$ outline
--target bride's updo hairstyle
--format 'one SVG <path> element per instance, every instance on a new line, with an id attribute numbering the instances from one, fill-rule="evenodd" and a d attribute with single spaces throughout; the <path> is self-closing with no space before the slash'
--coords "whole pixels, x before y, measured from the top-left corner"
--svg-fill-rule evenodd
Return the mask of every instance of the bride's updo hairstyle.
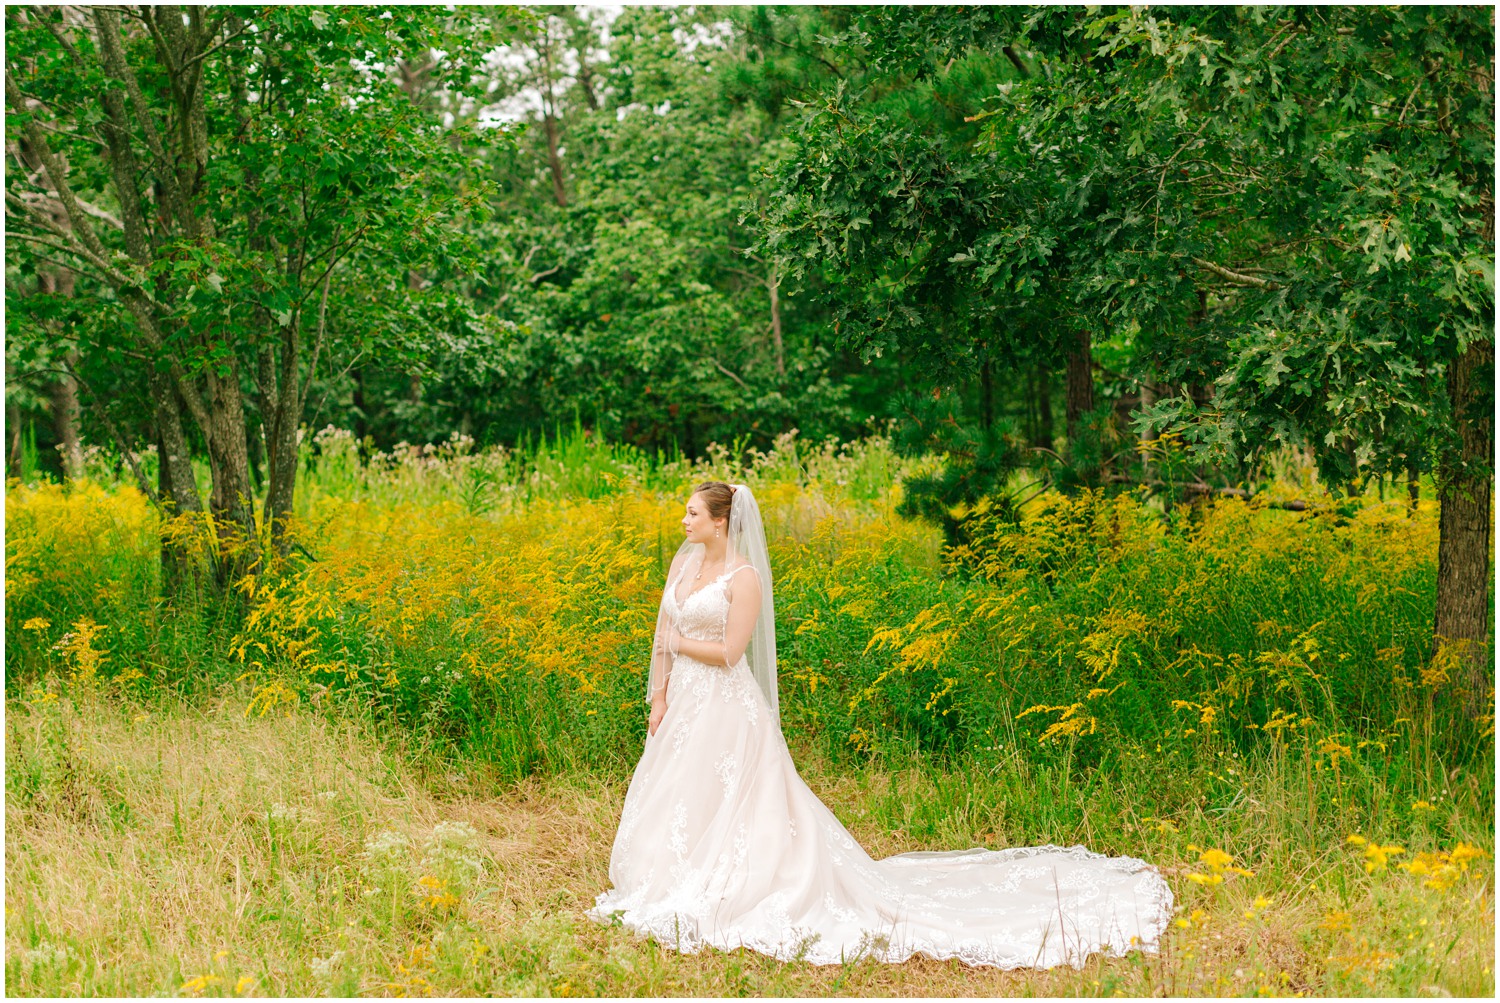
<path id="1" fill-rule="evenodd" d="M 715 521 L 729 518 L 734 489 L 729 484 L 719 481 L 709 481 L 698 485 L 694 492 L 703 498 L 711 519 Z"/>

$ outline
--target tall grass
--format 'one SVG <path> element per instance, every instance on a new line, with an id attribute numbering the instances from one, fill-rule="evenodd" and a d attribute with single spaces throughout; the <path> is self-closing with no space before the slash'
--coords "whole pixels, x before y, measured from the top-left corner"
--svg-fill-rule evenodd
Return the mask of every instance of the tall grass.
<path id="1" fill-rule="evenodd" d="M 1493 713 L 1472 714 L 1476 695 L 1457 693 L 1454 650 L 1426 650 L 1435 583 L 1437 510 L 1365 498 L 1330 512 L 1294 513 L 1227 500 L 1162 512 L 1135 495 L 1037 496 L 1016 524 L 970 512 L 964 548 L 944 551 L 935 530 L 897 517 L 901 479 L 920 464 L 896 457 L 883 439 L 823 446 L 786 437 L 766 454 L 714 449 L 705 461 L 645 456 L 575 431 L 516 450 L 475 451 L 465 439 L 360 460 L 351 436 L 329 429 L 314 438 L 298 504 L 304 551 L 275 573 L 243 583 L 247 616 L 233 623 L 159 605 L 154 564 L 160 523 L 131 488 L 11 486 L 7 516 L 7 698 L 28 715 L 76 697 L 92 705 L 149 703 L 165 691 L 242 697 L 251 721 L 312 713 L 348 720 L 400 744 L 401 758 L 439 788 L 454 773 L 489 791 L 544 778 L 595 778 L 616 798 L 644 737 L 644 653 L 687 492 L 710 476 L 750 483 L 767 517 L 775 581 L 784 728 L 799 762 L 873 851 L 1071 841 L 1150 858 L 1169 868 L 1183 906 L 1170 964 L 1107 977 L 1144 991 L 1405 992 L 1493 988 L 1480 952 L 1464 938 L 1492 925 Z M 56 767 L 28 767 L 8 789 L 8 806 L 58 786 Z M 1418 940 L 1434 923 L 1453 930 L 1461 963 Z M 590 984 L 596 990 L 647 991 L 619 974 Z"/>

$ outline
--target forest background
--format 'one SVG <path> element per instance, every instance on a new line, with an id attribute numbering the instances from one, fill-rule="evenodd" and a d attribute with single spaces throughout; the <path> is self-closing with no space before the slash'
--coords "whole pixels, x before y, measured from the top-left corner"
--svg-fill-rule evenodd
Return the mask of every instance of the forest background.
<path id="1" fill-rule="evenodd" d="M 1447 893 L 1493 831 L 1492 629 L 1494 24 L 1490 8 L 432 8 L 7 7 L 6 46 L 7 697 L 38 729 L 7 747 L 28 779 L 7 791 L 7 812 L 53 814 L 75 776 L 51 705 L 104 681 L 132 700 L 248 684 L 247 711 L 284 713 L 342 692 L 417 749 L 414 761 L 486 763 L 500 781 L 620 768 L 641 738 L 629 692 L 632 621 L 683 490 L 695 476 L 746 477 L 783 521 L 789 684 L 806 689 L 787 728 L 836 775 L 933 755 L 965 783 L 1015 784 L 1031 768 L 1112 776 L 1157 814 L 1108 829 L 1132 853 L 1143 833 L 1193 832 L 1172 853 L 1205 854 L 1234 805 L 1306 801 L 1275 821 L 1292 853 L 1266 887 L 1290 886 L 1315 848 L 1351 834 L 1356 884 L 1386 873 L 1386 854 L 1358 826 L 1414 825 L 1427 892 Z M 1420 988 L 1444 963 L 1356 944 L 1343 898 L 1302 901 L 1306 959 L 1270 965 L 1303 988 Z M 1054 838 L 1058 817 L 1088 832 L 1099 788 L 1010 825 L 977 816 L 962 837 Z M 1407 913 L 1462 930 L 1491 915 L 1489 879 L 1446 914 L 1413 891 Z M 33 992 L 82 976 L 38 919 L 29 951 L 53 951 Z M 554 533 L 571 519 L 613 527 L 615 551 L 583 551 Z M 563 635 L 543 651 L 501 621 L 549 609 Z M 1238 755 L 1255 756 L 1255 783 L 1193 798 Z M 483 644 L 498 646 L 469 682 L 429 681 Z M 478 559 L 536 547 L 546 579 Z M 1479 954 L 1463 952 L 1455 989 L 1493 986 Z M 1209 890 L 1240 875 L 1209 854 L 1194 873 Z M 1177 781 L 1152 791 L 1150 760 L 1178 754 Z M 1248 919 L 1265 911 L 1253 895 L 1203 903 Z M 1348 964 L 1308 960 L 1346 935 Z M 479 577 L 431 579 L 436 557 Z M 1198 806 L 1172 816 L 1168 789 Z M 411 929 L 433 932 L 417 897 Z M 543 965 L 539 987 L 568 981 Z"/>

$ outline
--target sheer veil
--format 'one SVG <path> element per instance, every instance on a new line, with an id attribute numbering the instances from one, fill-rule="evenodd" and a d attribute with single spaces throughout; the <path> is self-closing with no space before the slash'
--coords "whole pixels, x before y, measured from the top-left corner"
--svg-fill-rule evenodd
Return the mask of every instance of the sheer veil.
<path id="1" fill-rule="evenodd" d="M 747 485 L 733 484 L 726 553 L 726 575 L 746 566 L 751 567 L 759 578 L 761 597 L 760 608 L 744 655 L 752 675 L 765 696 L 774 720 L 779 720 L 776 644 L 772 579 L 764 528 L 758 504 Z M 675 591 L 684 576 L 692 576 L 702 565 L 705 547 L 701 544 L 684 542 L 673 559 L 659 609 L 648 684 L 647 700 L 665 688 L 673 656 L 666 643 L 676 612 Z"/>

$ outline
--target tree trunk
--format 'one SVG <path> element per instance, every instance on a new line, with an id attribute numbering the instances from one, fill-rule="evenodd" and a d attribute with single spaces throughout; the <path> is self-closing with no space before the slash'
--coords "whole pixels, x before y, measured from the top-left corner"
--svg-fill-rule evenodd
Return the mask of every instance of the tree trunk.
<path id="1" fill-rule="evenodd" d="M 1414 515 L 1417 511 L 1420 498 L 1419 477 L 1418 469 L 1415 462 L 1410 462 L 1407 467 L 1408 516 Z"/>
<path id="2" fill-rule="evenodd" d="M 1036 385 L 1035 407 L 1036 411 L 1036 424 L 1033 445 L 1040 448 L 1052 449 L 1053 443 L 1052 384 L 1050 371 L 1046 366 L 1038 364 L 1035 369 Z"/>
<path id="3" fill-rule="evenodd" d="M 779 306 L 779 286 L 782 278 L 774 267 L 767 282 L 770 301 L 771 326 L 775 356 L 776 369 L 779 376 L 785 376 L 784 346 L 781 316 Z"/>
<path id="4" fill-rule="evenodd" d="M 993 377 L 991 360 L 987 357 L 981 362 L 980 373 L 981 407 L 981 428 L 987 432 L 992 428 L 994 414 L 993 391 Z"/>
<path id="5" fill-rule="evenodd" d="M 268 472 L 265 442 L 266 436 L 263 418 L 251 431 L 248 438 L 249 454 L 249 467 L 252 482 L 257 493 L 265 489 Z"/>
<path id="6" fill-rule="evenodd" d="M 542 61 L 539 70 L 542 78 L 540 90 L 543 98 L 543 121 L 554 197 L 558 207 L 566 207 L 567 199 L 559 150 L 560 142 L 556 103 L 554 91 L 554 75 L 552 71 L 551 25 L 550 15 L 543 15 L 539 45 Z"/>
<path id="7" fill-rule="evenodd" d="M 209 415 L 209 448 L 212 485 L 210 504 L 217 536 L 216 581 L 221 588 L 227 588 L 258 563 L 258 541 L 249 473 L 248 440 L 243 402 L 240 391 L 238 368 L 231 360 L 228 374 L 221 378 L 210 375 Z"/>
<path id="8" fill-rule="evenodd" d="M 7 477 L 20 477 L 22 473 L 22 416 L 20 408 L 14 404 L 7 401 L 6 412 L 6 421 L 9 434 L 9 440 L 7 444 Z"/>
<path id="9" fill-rule="evenodd" d="M 549 165 L 555 201 L 559 207 L 567 207 L 567 198 L 559 149 L 559 132 L 555 116 L 549 113 L 544 116 L 544 126 L 548 149 Z"/>
<path id="10" fill-rule="evenodd" d="M 1437 595 L 1433 630 L 1435 642 L 1469 641 L 1465 698 L 1472 710 L 1482 705 L 1493 683 L 1492 664 L 1486 652 L 1491 636 L 1489 600 L 1492 537 L 1491 532 L 1492 472 L 1489 467 L 1494 446 L 1492 416 L 1481 409 L 1485 384 L 1493 381 L 1494 345 L 1490 342 L 1473 342 L 1449 368 L 1448 389 L 1461 441 L 1460 462 L 1450 465 L 1439 483 L 1440 529 Z"/>
<path id="11" fill-rule="evenodd" d="M 186 545 L 184 535 L 164 519 L 159 536 L 159 552 L 162 592 L 169 605 L 178 602 L 194 602 L 198 596 L 188 594 L 188 588 L 197 581 L 193 571 L 195 564 L 191 547 Z M 158 428 L 157 445 L 159 459 L 157 491 L 164 503 L 176 496 L 166 440 Z"/>
<path id="12" fill-rule="evenodd" d="M 76 384 L 71 376 L 62 376 L 52 384 L 50 397 L 51 413 L 64 476 L 68 480 L 77 480 L 83 477 L 83 460 L 78 428 L 79 403 Z M 76 353 L 70 353 L 70 364 L 76 363 Z"/>
<path id="13" fill-rule="evenodd" d="M 202 506 L 182 426 L 180 403 L 171 377 L 152 366 L 148 368 L 148 389 L 153 403 L 158 455 L 158 493 L 164 509 L 173 516 L 201 512 Z M 195 533 L 184 533 L 168 521 L 163 521 L 160 541 L 163 595 L 170 601 L 193 601 L 197 599 L 198 566 L 192 543 Z"/>
<path id="14" fill-rule="evenodd" d="M 1067 357 L 1066 415 L 1067 433 L 1070 440 L 1075 439 L 1080 431 L 1080 419 L 1094 408 L 1094 394 L 1092 370 L 1091 337 L 1085 329 L 1075 335 Z"/>
<path id="15" fill-rule="evenodd" d="M 279 555 L 284 558 L 290 550 L 291 540 L 290 525 L 292 514 L 299 454 L 297 439 L 297 429 L 302 412 L 296 364 L 300 349 L 296 321 L 284 332 L 283 353 L 284 364 L 277 388 L 277 395 L 268 435 L 268 472 L 269 484 L 263 510 L 263 522 L 269 529 Z"/>
<path id="16" fill-rule="evenodd" d="M 83 473 L 82 453 L 78 430 L 79 405 L 76 381 L 70 376 L 64 375 L 50 385 L 50 410 L 64 478 L 69 481 L 81 478 Z M 48 267 L 37 272 L 38 293 L 72 298 L 76 285 L 76 274 L 67 268 Z M 17 152 L 28 168 L 41 173 L 44 163 L 23 137 L 16 145 Z M 64 232 L 71 230 L 68 214 L 60 202 L 52 199 L 49 203 L 49 213 L 54 225 Z M 74 349 L 67 352 L 64 368 L 71 371 L 78 361 L 78 351 Z M 63 339 L 56 322 L 47 322 L 45 326 L 60 343 Z"/>
<path id="17" fill-rule="evenodd" d="M 1152 465 L 1150 459 L 1149 444 L 1154 442 L 1159 435 L 1154 428 L 1149 428 L 1142 432 L 1140 439 L 1143 447 L 1142 456 L 1146 458 L 1143 462 L 1143 478 L 1150 479 L 1153 475 Z M 1139 383 L 1139 404 L 1141 408 L 1147 408 L 1155 402 L 1155 395 L 1150 379 L 1142 379 Z"/>
<path id="18" fill-rule="evenodd" d="M 202 505 L 188 447 L 182 426 L 181 407 L 172 379 L 152 366 L 148 368 L 148 389 L 153 402 L 158 441 L 161 497 L 164 506 L 173 514 L 201 512 Z"/>
<path id="19" fill-rule="evenodd" d="M 366 438 L 370 435 L 368 408 L 365 391 L 365 367 L 358 367 L 353 370 L 352 376 L 353 380 L 352 402 L 354 413 L 354 433 L 362 451 Z"/>

